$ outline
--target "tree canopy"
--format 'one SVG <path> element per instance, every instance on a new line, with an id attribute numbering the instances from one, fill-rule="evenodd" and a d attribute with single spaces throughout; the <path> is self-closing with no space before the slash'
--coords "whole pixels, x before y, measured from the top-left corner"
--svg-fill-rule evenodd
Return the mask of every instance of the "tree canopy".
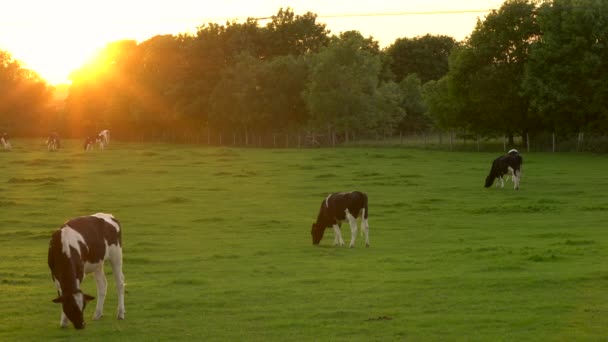
<path id="1" fill-rule="evenodd" d="M 203 23 L 194 34 L 161 35 L 139 42 L 128 40 L 109 43 L 96 58 L 72 73 L 69 94 L 63 109 L 53 108 L 50 87 L 33 72 L 24 68 L 6 52 L 0 50 L 0 129 L 12 130 L 16 134 L 33 134 L 58 129 L 67 135 L 80 136 L 108 127 L 125 139 L 168 139 L 177 141 L 202 134 L 240 134 L 247 143 L 252 135 L 314 132 L 347 138 L 356 135 L 392 134 L 400 130 L 456 129 L 479 136 L 516 135 L 524 136 L 550 131 L 565 135 L 585 131 L 604 133 L 608 130 L 608 24 L 608 3 L 601 0 L 507 0 L 497 9 L 480 18 L 470 36 L 460 43 L 447 36 L 402 37 L 382 50 L 375 39 L 354 31 L 332 34 L 314 13 L 296 14 L 291 8 L 281 9 L 263 26 L 253 17 L 241 22 L 229 21 L 224 24 Z"/>

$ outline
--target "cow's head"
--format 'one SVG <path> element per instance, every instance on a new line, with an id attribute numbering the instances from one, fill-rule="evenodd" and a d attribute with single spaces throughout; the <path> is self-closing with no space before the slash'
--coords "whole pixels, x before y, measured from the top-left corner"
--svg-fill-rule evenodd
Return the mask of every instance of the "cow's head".
<path id="1" fill-rule="evenodd" d="M 85 327 L 85 323 L 83 314 L 87 303 L 95 298 L 82 292 L 78 290 L 78 292 L 69 294 L 65 294 L 53 299 L 53 303 L 61 303 L 62 305 L 63 312 L 67 317 L 74 325 L 75 329 L 82 329 Z"/>
<path id="2" fill-rule="evenodd" d="M 322 238 L 325 230 L 325 227 L 323 227 L 317 223 L 313 223 L 312 225 L 311 232 L 313 245 L 318 245 Z"/>

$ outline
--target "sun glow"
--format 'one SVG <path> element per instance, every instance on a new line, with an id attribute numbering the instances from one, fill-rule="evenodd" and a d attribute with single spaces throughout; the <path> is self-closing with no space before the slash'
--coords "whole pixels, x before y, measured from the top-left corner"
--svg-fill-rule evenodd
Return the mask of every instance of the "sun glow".
<path id="1" fill-rule="evenodd" d="M 167 34 L 192 33 L 202 24 L 212 22 L 223 24 L 229 19 L 243 20 L 247 17 L 267 17 L 277 13 L 279 8 L 291 7 L 298 15 L 310 11 L 319 15 L 318 22 L 326 24 L 333 34 L 348 30 L 358 30 L 365 36 L 373 36 L 384 47 L 400 37 L 412 37 L 425 34 L 448 34 L 459 40 L 472 31 L 476 18 L 484 15 L 467 13 L 450 15 L 419 15 L 368 17 L 331 17 L 332 14 L 347 13 L 378 13 L 497 8 L 505 0 L 429 0 L 425 2 L 381 0 L 372 2 L 360 0 L 330 2 L 318 0 L 263 0 L 257 1 L 227 0 L 220 2 L 193 0 L 150 1 L 138 0 L 112 0 L 98 1 L 64 0 L 45 1 L 37 0 L 20 0 L 4 3 L 0 15 L 0 49 L 7 51 L 15 58 L 23 62 L 24 67 L 34 70 L 51 84 L 69 83 L 69 74 L 83 65 L 109 43 L 121 40 L 133 40 L 141 42 L 156 35 Z"/>

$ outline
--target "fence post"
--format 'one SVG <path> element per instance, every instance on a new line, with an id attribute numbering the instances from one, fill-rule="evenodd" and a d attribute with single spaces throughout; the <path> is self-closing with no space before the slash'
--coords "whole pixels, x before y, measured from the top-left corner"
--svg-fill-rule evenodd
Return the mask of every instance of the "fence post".
<path id="1" fill-rule="evenodd" d="M 529 133 L 526 133 L 526 139 L 527 151 L 529 154 L 530 150 L 530 144 Z"/>
<path id="2" fill-rule="evenodd" d="M 453 149 L 453 131 L 451 130 L 449 130 L 449 135 L 450 151 L 454 150 Z"/>
<path id="3" fill-rule="evenodd" d="M 555 136 L 555 132 L 553 132 L 552 135 L 552 152 L 554 153 L 556 148 L 555 143 L 556 143 Z"/>

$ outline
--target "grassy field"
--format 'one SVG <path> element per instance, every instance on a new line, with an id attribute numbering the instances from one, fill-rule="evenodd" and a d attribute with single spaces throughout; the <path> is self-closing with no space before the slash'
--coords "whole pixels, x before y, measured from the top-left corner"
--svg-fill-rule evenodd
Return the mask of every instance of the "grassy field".
<path id="1" fill-rule="evenodd" d="M 83 153 L 79 141 L 68 141 L 64 150 L 50 153 L 37 141 L 14 141 L 14 151 L 0 153 L 0 341 L 83 340 L 116 341 L 192 340 L 211 341 L 337 341 L 536 340 L 549 341 L 606 340 L 608 323 L 608 158 L 604 155 L 578 154 L 525 154 L 521 191 L 482 187 L 495 153 L 456 153 L 393 148 L 360 148 L 297 150 L 232 149 L 177 145 L 113 143 L 107 151 Z M 91 321 L 95 303 L 86 308 L 87 329 L 59 329 L 60 306 L 51 302 L 56 294 L 46 262 L 50 234 L 69 218 L 102 211 L 114 214 L 123 224 L 124 269 L 127 285 L 125 321 L 115 321 L 116 293 L 111 275 L 103 320 Z M 310 227 L 327 192 L 355 189 L 369 193 L 370 249 L 359 236 L 355 249 L 332 247 L 333 231 L 327 231 L 319 248 L 311 245 Z M 84 291 L 95 296 L 95 282 L 91 276 L 84 281 Z M 345 240 L 351 239 L 347 224 L 341 229 Z"/>

